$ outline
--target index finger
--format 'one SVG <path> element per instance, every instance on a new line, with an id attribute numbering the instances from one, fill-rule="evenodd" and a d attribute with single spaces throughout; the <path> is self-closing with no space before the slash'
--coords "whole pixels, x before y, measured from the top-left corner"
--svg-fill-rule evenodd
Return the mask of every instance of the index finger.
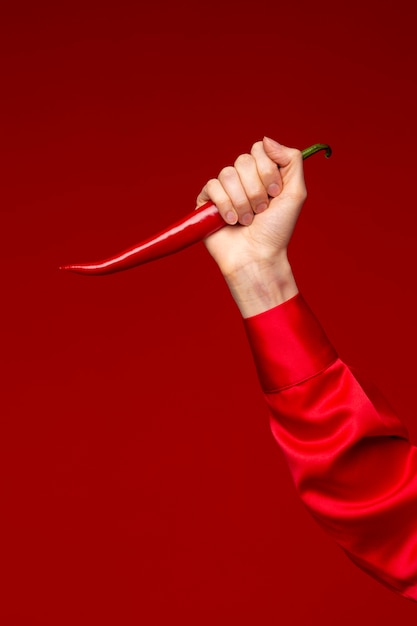
<path id="1" fill-rule="evenodd" d="M 283 184 L 279 168 L 275 162 L 271 160 L 264 150 L 263 142 L 260 141 L 253 144 L 251 151 L 252 156 L 254 157 L 259 176 L 269 196 L 274 197 L 278 196 L 283 187 Z"/>

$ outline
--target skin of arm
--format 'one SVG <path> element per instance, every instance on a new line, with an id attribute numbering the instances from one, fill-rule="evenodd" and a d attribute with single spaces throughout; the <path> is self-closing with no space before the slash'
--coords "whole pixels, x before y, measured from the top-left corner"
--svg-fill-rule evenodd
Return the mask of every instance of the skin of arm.
<path id="1" fill-rule="evenodd" d="M 211 200 L 230 227 L 226 227 L 205 239 L 206 247 L 218 265 L 243 317 L 250 317 L 280 304 L 297 294 L 298 290 L 288 259 L 287 250 L 290 239 L 307 194 L 303 174 L 303 159 L 300 151 L 286 147 L 267 137 L 253 145 L 250 153 L 240 155 L 233 165 L 222 169 L 217 179 L 210 179 L 197 197 L 197 207 Z"/>

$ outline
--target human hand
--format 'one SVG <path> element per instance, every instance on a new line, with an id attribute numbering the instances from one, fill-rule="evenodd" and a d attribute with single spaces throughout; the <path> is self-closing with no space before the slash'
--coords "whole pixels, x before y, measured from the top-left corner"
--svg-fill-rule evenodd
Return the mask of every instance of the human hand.
<path id="1" fill-rule="evenodd" d="M 300 151 L 283 146 L 268 138 L 254 144 L 250 154 L 240 155 L 233 166 L 222 169 L 217 179 L 210 179 L 197 198 L 197 207 L 211 199 L 227 222 L 234 224 L 215 233 L 205 240 L 207 248 L 219 266 L 243 315 L 248 317 L 278 304 L 298 293 L 287 257 L 287 248 L 306 194 L 303 172 L 303 159 Z"/>

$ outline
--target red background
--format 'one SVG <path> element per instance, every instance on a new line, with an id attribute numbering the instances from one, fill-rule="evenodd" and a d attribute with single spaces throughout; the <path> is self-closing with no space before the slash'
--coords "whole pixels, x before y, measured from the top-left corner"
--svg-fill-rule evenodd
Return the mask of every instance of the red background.
<path id="1" fill-rule="evenodd" d="M 59 264 L 102 258 L 145 237 L 191 210 L 201 186 L 265 134 L 300 149 L 318 141 L 331 143 L 335 156 L 328 162 L 319 155 L 305 163 L 309 197 L 292 243 L 291 256 L 301 289 L 343 357 L 373 378 L 402 416 L 415 442 L 416 262 L 415 144 L 417 107 L 415 19 L 400 2 L 338 4 L 334 2 L 315 3 L 155 4 L 143 8 L 117 2 L 96 6 L 13 4 L 0 15 L 1 99 L 0 103 L 1 345 L 0 495 L 1 499 L 0 626 L 259 624 L 415 624 L 416 605 L 393 594 L 357 569 L 311 520 L 296 496 L 285 463 L 269 431 L 268 418 L 237 309 L 202 243 L 167 259 L 115 276 L 92 278 L 60 273 Z"/>

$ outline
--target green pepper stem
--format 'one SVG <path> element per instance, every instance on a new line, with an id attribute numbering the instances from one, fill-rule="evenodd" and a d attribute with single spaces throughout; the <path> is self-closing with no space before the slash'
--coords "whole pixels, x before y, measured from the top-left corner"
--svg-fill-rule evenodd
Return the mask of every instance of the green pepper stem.
<path id="1" fill-rule="evenodd" d="M 327 158 L 329 158 L 332 154 L 332 150 L 330 146 L 326 144 L 322 144 L 318 143 L 307 148 L 302 150 L 302 155 L 304 160 L 308 158 L 312 155 L 319 151 L 324 150 L 326 151 L 325 156 Z"/>

